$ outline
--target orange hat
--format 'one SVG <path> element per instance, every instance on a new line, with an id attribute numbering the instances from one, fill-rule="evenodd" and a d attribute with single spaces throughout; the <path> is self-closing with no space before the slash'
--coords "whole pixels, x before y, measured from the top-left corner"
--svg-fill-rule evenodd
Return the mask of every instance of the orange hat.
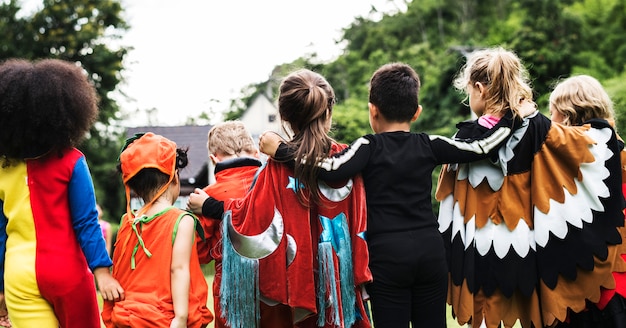
<path id="1" fill-rule="evenodd" d="M 127 214 L 132 215 L 130 207 L 130 191 L 127 182 L 145 168 L 155 168 L 169 176 L 169 182 L 172 181 L 176 173 L 176 167 L 177 145 L 172 141 L 162 136 L 150 132 L 143 134 L 136 134 L 134 137 L 127 139 L 119 158 L 122 174 L 122 179 L 125 185 L 127 202 Z M 168 183 L 159 190 L 153 199 L 144 206 L 144 209 L 151 205 L 154 201 L 164 193 L 167 188 Z M 137 215 L 142 212 L 141 209 Z"/>
<path id="2" fill-rule="evenodd" d="M 130 142 L 120 155 L 120 160 L 123 182 L 125 183 L 137 174 L 141 170 L 145 168 L 155 168 L 167 175 L 171 177 L 175 173 L 176 167 L 176 143 L 160 135 L 155 135 L 152 131 L 142 135 L 140 134 L 128 140 Z"/>

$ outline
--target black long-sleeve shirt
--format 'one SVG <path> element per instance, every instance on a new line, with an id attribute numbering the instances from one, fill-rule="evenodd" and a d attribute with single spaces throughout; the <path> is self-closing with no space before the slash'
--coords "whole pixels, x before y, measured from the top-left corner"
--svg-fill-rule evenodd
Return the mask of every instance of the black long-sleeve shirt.
<path id="1" fill-rule="evenodd" d="M 319 178 L 326 181 L 342 180 L 361 173 L 363 178 L 366 192 L 368 212 L 368 239 L 378 234 L 428 228 L 437 228 L 437 221 L 432 210 L 431 194 L 432 184 L 432 172 L 437 165 L 448 163 L 465 163 L 485 158 L 496 152 L 499 147 L 510 137 L 514 120 L 511 114 L 506 114 L 497 125 L 476 139 L 456 140 L 440 136 L 430 136 L 424 133 L 413 133 L 400 131 L 366 135 L 358 139 L 342 152 L 324 160 L 319 165 Z M 274 157 L 281 160 L 293 157 L 287 145 L 281 143 Z"/>

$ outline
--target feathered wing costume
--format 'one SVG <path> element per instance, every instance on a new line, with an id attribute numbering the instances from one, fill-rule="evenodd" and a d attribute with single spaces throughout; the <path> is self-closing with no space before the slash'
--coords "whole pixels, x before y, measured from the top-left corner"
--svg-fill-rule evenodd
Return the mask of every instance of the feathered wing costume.
<path id="1" fill-rule="evenodd" d="M 599 301 L 601 288 L 616 288 L 611 271 L 620 272 L 626 271 L 626 264 L 619 255 L 623 252 L 619 230 L 624 224 L 620 155 L 623 145 L 617 141 L 615 132 L 607 122 L 595 119 L 580 127 L 567 127 L 557 124 L 538 113 L 528 118 L 499 152 L 496 158 L 463 165 L 451 164 L 442 168 L 436 196 L 440 203 L 439 224 L 448 248 L 450 278 L 448 300 L 459 323 L 474 323 L 477 328 L 484 319 L 488 328 L 497 327 L 502 323 L 511 328 L 519 318 L 522 327 L 544 327 L 566 320 L 568 308 L 575 312 L 585 310 L 585 299 L 595 302 Z M 459 124 L 458 138 L 464 138 L 475 130 L 477 122 Z"/>
<path id="2" fill-rule="evenodd" d="M 303 327 L 369 327 L 369 321 L 362 302 L 360 286 L 371 281 L 372 277 L 368 267 L 368 252 L 364 237 L 366 226 L 366 204 L 362 178 L 358 176 L 338 185 L 330 186 L 320 181 L 321 204 L 312 204 L 310 208 L 302 205 L 295 194 L 304 187 L 298 180 L 293 178 L 293 170 L 287 166 L 270 159 L 258 175 L 251 190 L 246 198 L 228 200 L 224 202 L 223 237 L 223 275 L 221 287 L 221 304 L 230 327 L 255 327 L 259 319 L 259 300 L 271 305 L 282 303 L 292 308 L 294 326 Z M 340 147 L 336 144 L 333 151 L 338 151 Z"/>

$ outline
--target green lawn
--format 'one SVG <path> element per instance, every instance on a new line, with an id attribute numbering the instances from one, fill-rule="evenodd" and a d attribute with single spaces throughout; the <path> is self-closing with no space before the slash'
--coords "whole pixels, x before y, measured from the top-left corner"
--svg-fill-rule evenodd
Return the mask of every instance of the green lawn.
<path id="1" fill-rule="evenodd" d="M 214 268 L 212 264 L 203 267 L 203 271 L 207 279 L 207 282 L 209 286 L 209 291 L 213 290 L 212 289 L 212 284 L 213 278 Z M 467 325 L 462 326 L 457 323 L 455 319 L 452 318 L 451 309 L 448 305 L 447 318 L 447 328 L 454 328 L 467 327 Z M 209 308 L 213 311 L 213 301 L 212 294 L 213 293 L 209 292 L 209 299 L 207 303 Z M 214 328 L 213 322 L 206 328 Z M 99 302 L 102 306 L 102 300 L 99 296 Z"/>
<path id="2" fill-rule="evenodd" d="M 452 318 L 451 313 L 451 309 L 448 305 L 447 318 L 447 327 L 450 328 L 458 328 L 462 327 L 464 328 L 468 326 L 466 325 L 462 326 L 457 323 L 455 319 Z M 212 287 L 212 279 L 214 271 L 214 267 L 211 265 L 209 266 L 203 267 L 203 269 L 207 277 L 207 281 L 210 287 L 211 285 Z M 213 305 L 212 293 L 209 293 L 209 308 L 213 311 Z M 214 328 L 214 326 L 211 322 L 207 328 Z"/>

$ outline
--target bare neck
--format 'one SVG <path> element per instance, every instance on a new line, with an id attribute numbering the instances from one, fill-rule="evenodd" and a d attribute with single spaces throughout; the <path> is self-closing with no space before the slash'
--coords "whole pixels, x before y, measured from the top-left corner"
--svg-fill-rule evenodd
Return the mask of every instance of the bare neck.
<path id="1" fill-rule="evenodd" d="M 380 125 L 378 131 L 374 131 L 377 133 L 394 132 L 400 132 L 398 131 L 406 132 L 410 132 L 410 123 L 406 122 L 384 122 L 386 123 Z"/>

